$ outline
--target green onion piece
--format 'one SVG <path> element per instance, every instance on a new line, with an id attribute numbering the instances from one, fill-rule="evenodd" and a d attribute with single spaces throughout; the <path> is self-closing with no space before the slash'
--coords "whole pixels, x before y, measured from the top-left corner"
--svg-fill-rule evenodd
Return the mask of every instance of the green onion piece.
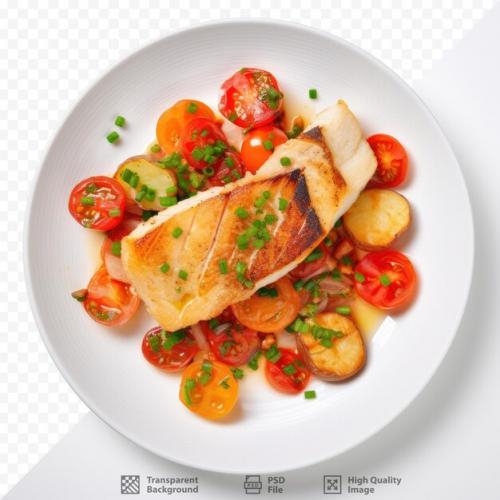
<path id="1" fill-rule="evenodd" d="M 288 375 L 292 375 L 296 373 L 297 371 L 297 370 L 293 363 L 291 363 L 283 367 L 282 371 L 286 374 Z"/>
<path id="2" fill-rule="evenodd" d="M 221 274 L 226 274 L 228 273 L 228 269 L 227 260 L 223 259 L 219 261 L 219 269 Z"/>
<path id="3" fill-rule="evenodd" d="M 97 191 L 98 187 L 95 183 L 89 183 L 85 188 L 85 192 L 91 194 L 91 193 L 95 193 Z"/>
<path id="4" fill-rule="evenodd" d="M 126 120 L 123 116 L 119 115 L 115 118 L 115 125 L 119 127 L 123 127 L 125 125 L 126 121 Z"/>
<path id="5" fill-rule="evenodd" d="M 349 266 L 353 264 L 353 262 L 352 258 L 348 255 L 344 255 L 340 260 L 343 265 Z"/>
<path id="6" fill-rule="evenodd" d="M 188 405 L 192 405 L 192 402 L 191 395 L 196 385 L 196 381 L 190 378 L 186 380 L 184 387 L 184 400 Z"/>
<path id="7" fill-rule="evenodd" d="M 266 200 L 268 200 L 271 196 L 271 192 L 267 190 L 262 193 L 262 197 Z"/>
<path id="8" fill-rule="evenodd" d="M 228 156 L 226 156 L 224 160 L 225 164 L 229 167 L 233 167 L 235 165 L 235 161 L 232 157 Z"/>
<path id="9" fill-rule="evenodd" d="M 233 112 L 228 116 L 228 120 L 232 122 L 235 122 L 238 117 L 236 113 L 237 112 Z"/>
<path id="10" fill-rule="evenodd" d="M 188 273 L 184 270 L 180 269 L 178 273 L 179 278 L 185 281 L 188 279 Z"/>
<path id="11" fill-rule="evenodd" d="M 314 303 L 309 303 L 305 304 L 300 313 L 302 315 L 307 317 L 311 317 L 315 316 L 318 310 L 318 305 Z"/>
<path id="12" fill-rule="evenodd" d="M 83 205 L 90 206 L 94 206 L 95 204 L 95 199 L 92 197 L 82 197 L 80 201 L 81 204 Z"/>
<path id="13" fill-rule="evenodd" d="M 231 370 L 235 379 L 237 380 L 241 380 L 244 376 L 244 371 L 240 368 L 231 368 Z"/>
<path id="14" fill-rule="evenodd" d="M 257 295 L 263 297 L 270 297 L 274 298 L 278 296 L 278 291 L 276 288 L 272 287 L 263 287 L 257 291 Z"/>
<path id="15" fill-rule="evenodd" d="M 250 280 L 248 279 L 244 279 L 243 282 L 243 286 L 248 289 L 252 289 L 254 287 L 254 283 Z"/>
<path id="16" fill-rule="evenodd" d="M 357 282 L 362 283 L 365 281 L 365 276 L 361 273 L 356 271 L 354 274 L 354 277 Z"/>
<path id="17" fill-rule="evenodd" d="M 109 143 L 114 143 L 120 138 L 119 134 L 115 131 L 111 132 L 106 136 L 106 138 Z"/>
<path id="18" fill-rule="evenodd" d="M 160 267 L 160 271 L 163 273 L 167 273 L 170 269 L 170 265 L 167 263 L 163 263 Z"/>
<path id="19" fill-rule="evenodd" d="M 205 385 L 212 379 L 211 374 L 204 372 L 198 377 L 198 381 L 201 385 Z"/>
<path id="20" fill-rule="evenodd" d="M 75 299 L 80 302 L 83 302 L 86 298 L 88 293 L 86 289 L 81 289 L 71 293 L 71 296 Z"/>
<path id="21" fill-rule="evenodd" d="M 341 227 L 343 223 L 342 218 L 339 219 L 335 222 L 334 227 L 336 229 Z"/>
<path id="22" fill-rule="evenodd" d="M 178 330 L 171 333 L 169 333 L 165 332 L 165 339 L 163 343 L 162 342 L 162 347 L 167 350 L 171 350 L 172 348 L 186 338 L 186 334 L 185 330 Z"/>
<path id="23" fill-rule="evenodd" d="M 156 190 L 148 187 L 146 194 L 146 200 L 150 201 L 154 201 L 154 200 L 156 196 Z"/>
<path id="24" fill-rule="evenodd" d="M 293 125 L 292 129 L 293 130 L 286 132 L 288 139 L 292 139 L 297 137 L 302 133 L 303 129 L 303 128 L 297 125 Z"/>
<path id="25" fill-rule="evenodd" d="M 255 239 L 252 241 L 252 245 L 257 249 L 261 249 L 264 247 L 265 243 L 266 242 L 262 239 Z"/>
<path id="26" fill-rule="evenodd" d="M 137 173 L 133 172 L 132 175 L 131 180 L 130 178 L 129 184 L 133 189 L 137 188 L 139 181 L 139 176 Z"/>
<path id="27" fill-rule="evenodd" d="M 157 214 L 157 212 L 153 210 L 144 210 L 142 213 L 142 219 L 145 221 Z"/>
<path id="28" fill-rule="evenodd" d="M 189 175 L 189 179 L 191 184 L 194 189 L 199 189 L 203 184 L 203 180 L 204 182 L 203 176 L 195 172 L 191 172 Z"/>
<path id="29" fill-rule="evenodd" d="M 249 361 L 247 365 L 249 368 L 255 371 L 258 369 L 258 362 L 259 358 L 261 355 L 262 354 L 261 351 L 257 351 L 252 357 Z"/>
<path id="30" fill-rule="evenodd" d="M 172 232 L 172 236 L 175 238 L 179 238 L 182 235 L 183 231 L 180 227 L 176 227 Z"/>
<path id="31" fill-rule="evenodd" d="M 304 262 L 308 262 L 307 263 L 315 261 L 321 259 L 323 256 L 324 255 L 322 250 L 318 247 L 317 246 L 304 260 Z"/>
<path id="32" fill-rule="evenodd" d="M 150 152 L 155 153 L 159 153 L 161 151 L 161 147 L 157 144 L 153 144 L 150 148 Z"/>
<path id="33" fill-rule="evenodd" d="M 280 160 L 280 164 L 285 167 L 287 167 L 291 165 L 291 159 L 288 157 L 281 157 Z"/>
<path id="34" fill-rule="evenodd" d="M 213 167 L 204 167 L 202 171 L 204 175 L 205 175 L 208 177 L 212 177 L 215 173 L 215 171 Z"/>
<path id="35" fill-rule="evenodd" d="M 388 275 L 384 273 L 385 274 L 380 275 L 379 280 L 382 285 L 386 287 L 390 285 L 391 283 L 391 281 Z"/>
<path id="36" fill-rule="evenodd" d="M 278 218 L 276 215 L 272 214 L 266 214 L 264 218 L 264 223 L 268 225 L 274 224 L 278 219 Z"/>
<path id="37" fill-rule="evenodd" d="M 303 280 L 299 280 L 293 283 L 295 284 L 293 285 L 296 290 L 300 290 L 304 287 L 305 281 Z"/>
<path id="38" fill-rule="evenodd" d="M 247 264 L 241 261 L 238 261 L 236 265 L 236 273 L 239 274 L 243 274 L 246 272 L 247 268 Z"/>
<path id="39" fill-rule="evenodd" d="M 266 352 L 265 350 L 265 355 L 266 359 L 273 363 L 276 363 L 281 357 L 281 353 L 276 344 L 273 344 Z"/>
<path id="40" fill-rule="evenodd" d="M 108 211 L 108 215 L 111 217 L 120 217 L 122 213 L 120 209 L 118 208 L 113 208 L 115 209 L 111 209 Z"/>
<path id="41" fill-rule="evenodd" d="M 120 174 L 123 181 L 129 184 L 130 184 L 130 181 L 133 175 L 133 173 L 130 169 L 126 168 Z"/>
<path id="42" fill-rule="evenodd" d="M 141 202 L 146 196 L 147 192 L 147 189 L 141 189 L 136 195 L 135 199 L 137 202 Z M 143 188 L 145 187 L 143 184 Z"/>
<path id="43" fill-rule="evenodd" d="M 209 360 L 204 360 L 202 364 L 201 369 L 202 371 L 208 373 L 208 374 L 212 374 L 213 365 L 211 361 Z"/>
<path id="44" fill-rule="evenodd" d="M 177 152 L 175 152 L 164 158 L 158 162 L 158 163 L 167 168 L 179 168 L 182 164 L 182 156 Z"/>
<path id="45" fill-rule="evenodd" d="M 332 340 L 327 338 L 322 338 L 319 343 L 324 347 L 329 348 L 330 348 L 334 345 L 333 344 Z"/>
<path id="46" fill-rule="evenodd" d="M 235 211 L 235 213 L 239 218 L 244 219 L 248 217 L 249 216 L 249 212 L 244 208 L 242 207 L 238 207 Z"/>
<path id="47" fill-rule="evenodd" d="M 325 246 L 329 247 L 333 245 L 333 242 L 331 238 L 327 237 L 326 237 L 324 241 Z"/>
<path id="48" fill-rule="evenodd" d="M 157 352 L 156 353 L 160 352 L 161 342 L 160 336 L 158 334 L 154 334 L 147 337 L 148 343 L 153 352 Z"/>
<path id="49" fill-rule="evenodd" d="M 309 89 L 309 98 L 312 99 L 317 99 L 318 95 L 317 90 L 318 89 L 313 88 Z"/>
<path id="50" fill-rule="evenodd" d="M 273 142 L 270 140 L 264 140 L 262 144 L 265 150 L 272 151 L 274 148 Z"/>
<path id="51" fill-rule="evenodd" d="M 334 310 L 339 314 L 343 315 L 347 315 L 351 314 L 351 308 L 348 306 L 339 306 Z"/>
<path id="52" fill-rule="evenodd" d="M 198 161 L 202 160 L 205 154 L 203 150 L 201 148 L 197 147 L 196 147 L 192 150 L 191 155 L 196 161 Z"/>
<path id="53" fill-rule="evenodd" d="M 237 237 L 237 245 L 240 250 L 244 250 L 248 248 L 249 244 L 249 238 L 246 234 L 242 234 Z"/>
<path id="54" fill-rule="evenodd" d="M 198 111 L 198 106 L 196 103 L 192 102 L 190 102 L 186 109 L 187 111 L 188 112 L 192 114 L 196 113 L 197 109 Z"/>
<path id="55" fill-rule="evenodd" d="M 331 274 L 333 279 L 337 280 L 338 281 L 342 279 L 342 275 L 341 271 L 337 268 L 335 268 L 332 272 Z"/>
<path id="56" fill-rule="evenodd" d="M 305 399 L 311 400 L 309 399 L 315 399 L 316 397 L 316 391 L 312 390 L 307 390 L 309 391 L 305 391 L 304 394 Z"/>
<path id="57" fill-rule="evenodd" d="M 121 241 L 113 241 L 111 244 L 111 253 L 116 256 L 119 257 L 121 256 Z"/>
<path id="58" fill-rule="evenodd" d="M 301 319 L 300 318 L 296 318 L 293 323 L 289 325 L 289 329 L 293 332 L 298 333 L 307 333 L 309 330 L 309 325 Z"/>
<path id="59" fill-rule="evenodd" d="M 219 325 L 219 321 L 215 318 L 211 319 L 210 319 L 208 323 L 211 330 L 213 330 Z"/>
<path id="60" fill-rule="evenodd" d="M 229 389 L 230 388 L 230 384 L 227 381 L 228 377 L 226 377 L 221 381 L 220 381 L 219 385 L 225 389 Z"/>
<path id="61" fill-rule="evenodd" d="M 288 200 L 287 200 L 283 198 L 279 198 L 279 207 L 278 205 L 279 210 L 283 212 L 284 211 L 287 209 L 289 203 Z"/>
<path id="62" fill-rule="evenodd" d="M 263 197 L 260 197 L 256 199 L 254 203 L 254 206 L 259 209 L 263 207 L 265 205 L 266 201 L 267 200 Z"/>

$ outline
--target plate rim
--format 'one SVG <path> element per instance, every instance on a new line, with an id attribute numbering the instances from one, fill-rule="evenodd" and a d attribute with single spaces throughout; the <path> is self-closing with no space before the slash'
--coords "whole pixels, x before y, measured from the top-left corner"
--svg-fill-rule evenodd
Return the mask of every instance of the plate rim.
<path id="1" fill-rule="evenodd" d="M 229 18 L 200 22 L 178 29 L 171 30 L 152 41 L 140 46 L 103 71 L 87 86 L 78 95 L 62 118 L 57 128 L 48 141 L 30 186 L 24 217 L 23 232 L 23 268 L 28 298 L 37 329 L 53 362 L 68 384 L 82 402 L 104 423 L 138 446 L 163 458 L 182 465 L 212 472 L 232 474 L 258 473 L 263 474 L 289 471 L 307 467 L 341 455 L 358 446 L 377 434 L 405 412 L 411 403 L 415 401 L 432 379 L 445 358 L 456 336 L 464 315 L 469 298 L 475 263 L 475 229 L 471 202 L 462 169 L 448 140 L 435 116 L 422 99 L 407 82 L 388 66 L 370 53 L 351 42 L 323 29 L 288 20 L 243 17 L 235 19 Z M 252 469 L 211 467 L 210 464 L 193 462 L 172 456 L 143 442 L 138 436 L 132 435 L 112 418 L 104 414 L 92 404 L 91 399 L 68 372 L 45 330 L 34 292 L 31 274 L 32 265 L 30 260 L 32 241 L 30 237 L 33 213 L 33 203 L 35 194 L 43 169 L 50 154 L 67 121 L 87 94 L 93 90 L 102 80 L 133 58 L 138 56 L 151 47 L 185 34 L 213 28 L 221 28 L 228 24 L 254 26 L 258 25 L 268 27 L 277 26 L 289 28 L 319 37 L 344 47 L 372 63 L 407 92 L 430 119 L 444 146 L 457 167 L 458 179 L 463 190 L 467 218 L 463 222 L 472 235 L 464 247 L 469 259 L 465 285 L 457 302 L 458 307 L 456 316 L 450 322 L 452 333 L 435 364 L 427 372 L 410 396 L 404 402 L 397 411 L 382 423 L 367 430 L 349 444 L 332 453 L 326 452 L 306 460 L 296 459 L 294 463 L 275 469 Z"/>

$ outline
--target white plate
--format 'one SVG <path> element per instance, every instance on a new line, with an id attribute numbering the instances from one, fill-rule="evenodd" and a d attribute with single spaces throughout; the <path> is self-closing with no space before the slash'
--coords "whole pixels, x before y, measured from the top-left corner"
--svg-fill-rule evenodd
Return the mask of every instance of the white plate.
<path id="1" fill-rule="evenodd" d="M 467 299 L 473 259 L 473 228 L 467 192 L 457 162 L 435 120 L 412 90 L 377 60 L 339 39 L 296 25 L 257 21 L 239 21 L 205 25 L 169 36 L 135 53 L 105 75 L 80 101 L 63 124 L 47 154 L 34 188 L 26 233 L 26 269 L 35 317 L 51 355 L 71 386 L 97 415 L 130 439 L 161 456 L 194 467 L 225 472 L 267 472 L 301 467 L 338 454 L 367 439 L 397 416 L 421 391 L 441 362 L 455 334 Z M 302 395 L 290 397 L 274 393 L 261 379 L 261 373 L 248 376 L 241 385 L 241 402 L 236 416 L 223 424 L 200 419 L 185 409 L 177 399 L 179 376 L 160 373 L 144 361 L 139 348 L 143 334 L 152 323 L 145 313 L 122 331 L 109 330 L 93 322 L 69 293 L 85 285 L 97 263 L 89 257 L 89 235 L 67 214 L 67 197 L 74 183 L 87 176 L 111 172 L 125 158 L 141 152 L 154 135 L 156 119 L 164 108 L 181 98 L 197 98 L 215 107 L 220 83 L 241 66 L 266 67 L 276 75 L 287 95 L 306 100 L 309 87 L 318 88 L 317 110 L 345 98 L 362 123 L 367 135 L 379 131 L 395 134 L 409 149 L 412 173 L 410 181 L 402 190 L 414 208 L 414 231 L 403 249 L 411 256 L 421 278 L 418 298 L 407 313 L 386 321 L 369 344 L 369 363 L 362 375 L 347 384 L 328 384 L 315 380 L 312 385 L 319 398 L 306 402 Z M 128 118 L 121 145 L 111 145 L 105 140 L 117 113 Z"/>

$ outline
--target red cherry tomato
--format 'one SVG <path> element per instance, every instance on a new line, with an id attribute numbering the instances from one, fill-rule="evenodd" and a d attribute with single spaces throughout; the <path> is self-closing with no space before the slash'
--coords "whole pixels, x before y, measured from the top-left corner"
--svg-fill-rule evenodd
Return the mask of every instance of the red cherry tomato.
<path id="1" fill-rule="evenodd" d="M 289 349 L 281 348 L 276 348 L 279 353 L 279 358 L 274 362 L 267 358 L 265 373 L 268 381 L 272 387 L 281 392 L 292 394 L 296 394 L 302 392 L 308 384 L 310 379 L 310 373 L 299 355 Z"/>
<path id="2" fill-rule="evenodd" d="M 92 319 L 106 326 L 121 326 L 131 319 L 139 307 L 140 299 L 129 285 L 113 279 L 109 275 L 103 265 L 94 275 L 89 282 L 87 289 L 87 293 L 83 303 L 85 309 Z"/>
<path id="3" fill-rule="evenodd" d="M 209 321 L 201 321 L 200 325 L 204 334 L 208 341 L 210 348 L 216 359 L 230 366 L 239 366 L 248 362 L 258 348 L 259 344 L 259 338 L 257 332 L 245 327 L 238 322 L 234 316 L 230 308 L 228 308 L 218 317 Z"/>
<path id="4" fill-rule="evenodd" d="M 173 332 L 167 332 L 160 327 L 155 327 L 147 332 L 143 338 L 142 347 L 142 351 L 144 356 L 147 361 L 156 367 L 168 372 L 176 372 L 180 371 L 192 361 L 199 349 L 198 345 L 188 329 L 184 329 Z"/>
<path id="5" fill-rule="evenodd" d="M 196 118 L 188 123 L 184 130 L 181 141 L 182 152 L 184 157 L 193 168 L 200 170 L 217 165 L 223 158 L 228 147 L 225 137 L 218 124 L 214 121 L 207 118 Z"/>
<path id="6" fill-rule="evenodd" d="M 254 173 L 264 164 L 271 155 L 275 147 L 287 141 L 288 139 L 285 133 L 279 128 L 271 126 L 265 126 L 251 131 L 246 135 L 241 148 L 241 153 L 246 169 Z"/>
<path id="7" fill-rule="evenodd" d="M 224 156 L 223 160 L 218 163 L 214 168 L 214 175 L 209 178 L 212 185 L 221 186 L 242 178 L 244 175 L 244 166 L 240 154 L 234 151 L 227 151 Z"/>
<path id="8" fill-rule="evenodd" d="M 290 271 L 290 275 L 294 278 L 298 279 L 302 279 L 310 276 L 319 271 L 323 267 L 324 267 L 328 257 L 328 248 L 323 242 L 319 246 L 314 249 L 308 257 L 294 269 Z"/>
<path id="9" fill-rule="evenodd" d="M 95 176 L 84 180 L 77 184 L 73 189 L 70 195 L 68 207 L 71 214 L 76 221 L 84 227 L 101 231 L 107 231 L 117 226 L 122 220 L 124 215 L 126 202 L 126 195 L 123 189 L 119 183 L 113 179 L 105 176 Z"/>
<path id="10" fill-rule="evenodd" d="M 382 134 L 377 134 L 368 138 L 368 142 L 372 149 L 377 159 L 377 169 L 369 184 L 370 187 L 388 188 L 400 185 L 406 179 L 408 168 L 408 159 L 406 151 L 399 141 L 390 135 Z"/>
<path id="11" fill-rule="evenodd" d="M 356 281 L 355 286 L 356 291 L 364 300 L 381 309 L 390 310 L 404 306 L 412 299 L 416 285 L 416 274 L 412 264 L 406 256 L 396 250 L 383 250 L 368 254 L 359 261 L 354 271 L 364 278 Z"/>
<path id="12" fill-rule="evenodd" d="M 261 126 L 272 122 L 282 109 L 283 95 L 274 76 L 266 71 L 254 68 L 242 68 L 222 84 L 219 105 L 219 110 L 223 116 L 238 126 L 245 128 Z"/>

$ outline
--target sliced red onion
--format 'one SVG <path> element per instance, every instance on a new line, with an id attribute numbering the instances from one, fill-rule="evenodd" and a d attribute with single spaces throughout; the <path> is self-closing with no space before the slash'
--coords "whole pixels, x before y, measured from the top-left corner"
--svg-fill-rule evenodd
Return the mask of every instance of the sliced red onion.
<path id="1" fill-rule="evenodd" d="M 197 323 L 191 326 L 191 332 L 197 343 L 201 351 L 207 351 L 209 350 L 209 346 L 204 334 L 199 323 Z"/>
<path id="2" fill-rule="evenodd" d="M 323 312 L 326 308 L 328 304 L 328 297 L 326 294 L 318 304 L 317 302 L 317 313 L 319 313 Z"/>
<path id="3" fill-rule="evenodd" d="M 113 279 L 126 283 L 131 284 L 126 274 L 120 257 L 114 255 L 110 253 L 106 253 L 104 256 L 104 264 L 108 273 Z"/>
<path id="4" fill-rule="evenodd" d="M 321 289 L 329 294 L 335 295 L 344 293 L 348 293 L 352 290 L 349 284 L 341 280 L 336 280 L 329 276 L 320 281 L 320 285 Z"/>
<path id="5" fill-rule="evenodd" d="M 231 327 L 231 323 L 224 323 L 217 326 L 217 327 L 212 330 L 215 335 L 219 335 L 220 334 L 226 330 Z"/>

